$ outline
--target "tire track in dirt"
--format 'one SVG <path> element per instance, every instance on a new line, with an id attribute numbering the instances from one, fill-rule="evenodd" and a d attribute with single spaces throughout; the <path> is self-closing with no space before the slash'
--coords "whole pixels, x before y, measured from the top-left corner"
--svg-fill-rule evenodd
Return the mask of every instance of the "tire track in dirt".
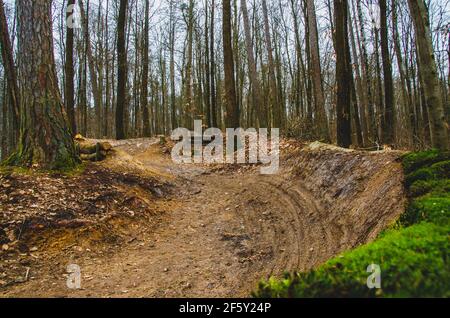
<path id="1" fill-rule="evenodd" d="M 8 291 L 7 295 L 34 296 L 85 297 L 247 297 L 261 279 L 281 275 L 286 271 L 310 269 L 360 242 L 373 231 L 375 218 L 366 217 L 367 228 L 354 235 L 351 231 L 354 222 L 351 213 L 342 215 L 330 205 L 326 205 L 294 175 L 282 168 L 277 176 L 262 176 L 256 169 L 243 172 L 212 170 L 208 167 L 188 165 L 174 165 L 170 158 L 161 154 L 158 146 L 136 150 L 132 144 L 120 148 L 128 152 L 145 167 L 154 172 L 172 175 L 175 186 L 174 194 L 158 227 L 136 234 L 136 240 L 118 250 L 114 255 L 97 259 L 81 256 L 76 260 L 89 280 L 85 281 L 82 290 L 66 290 L 65 279 L 51 273 L 41 280 L 30 281 Z M 61 268 L 61 264 L 53 264 L 57 268 Z"/>

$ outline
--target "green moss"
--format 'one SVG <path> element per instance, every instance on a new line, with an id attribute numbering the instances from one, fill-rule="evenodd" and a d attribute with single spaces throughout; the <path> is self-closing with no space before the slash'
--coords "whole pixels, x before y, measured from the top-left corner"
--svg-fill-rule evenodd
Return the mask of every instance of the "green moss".
<path id="1" fill-rule="evenodd" d="M 450 160 L 434 163 L 428 167 L 423 167 L 417 170 L 406 175 L 405 182 L 406 187 L 408 188 L 417 181 L 427 181 L 444 180 L 450 178 Z"/>
<path id="2" fill-rule="evenodd" d="M 450 208 L 450 153 L 443 153 L 433 150 L 425 152 L 413 153 L 403 156 L 403 164 L 405 172 L 405 184 L 410 200 L 409 206 L 394 227 L 384 231 L 375 241 L 331 260 L 317 269 L 304 273 L 287 274 L 283 279 L 272 279 L 260 283 L 253 296 L 260 297 L 450 297 L 450 268 L 448 263 L 450 247 L 450 224 L 449 220 Z M 381 268 L 381 289 L 368 289 L 366 280 L 370 274 L 365 271 L 370 264 L 378 264 Z"/>
<path id="3" fill-rule="evenodd" d="M 448 265 L 450 246 L 448 237 L 450 228 L 428 223 L 423 223 L 399 230 L 393 230 L 387 233 L 383 237 L 372 243 L 351 251 L 331 260 L 317 269 L 306 273 L 295 273 L 286 275 L 284 279 L 278 280 L 273 278 L 266 282 L 261 282 L 253 296 L 266 298 L 279 297 L 409 297 L 450 297 L 450 273 Z M 371 272 L 367 273 L 367 267 L 372 264 L 380 265 L 381 272 L 381 289 L 368 289 L 367 280 Z"/>
<path id="4" fill-rule="evenodd" d="M 450 152 L 443 153 L 437 150 L 429 150 L 431 151 L 426 151 L 406 154 L 408 155 L 403 156 L 402 161 L 405 173 L 405 174 L 409 174 L 425 166 L 430 166 L 435 163 L 441 161 L 450 160 Z"/>
<path id="5" fill-rule="evenodd" d="M 400 223 L 404 226 L 408 226 L 422 221 L 426 221 L 445 225 L 449 224 L 450 206 L 450 161 L 447 154 L 443 154 L 433 151 L 433 162 L 428 166 L 422 166 L 415 171 L 411 171 L 405 178 L 405 185 L 409 191 L 410 203 L 406 211 L 400 218 Z M 427 162 L 423 158 L 428 157 L 423 153 L 409 155 L 408 165 L 418 167 L 420 163 Z M 442 159 L 436 163 L 437 158 Z M 410 159 L 415 157 L 417 161 Z"/>
<path id="6" fill-rule="evenodd" d="M 407 209 L 406 213 L 402 214 L 400 221 L 402 225 L 407 226 L 418 223 L 422 221 L 426 221 L 444 225 L 449 224 L 450 208 L 450 194 L 445 196 L 428 196 L 422 197 L 413 201 L 412 202 Z"/>
<path id="7" fill-rule="evenodd" d="M 54 174 L 63 175 L 69 177 L 75 177 L 81 175 L 85 171 L 87 164 L 83 162 L 75 162 L 70 166 L 60 165 L 56 165 L 50 169 L 41 169 L 29 168 L 19 165 L 17 160 L 17 156 L 13 156 L 0 164 L 0 174 L 9 174 L 14 173 L 22 175 L 30 175 L 49 174 L 47 173 Z"/>
<path id="8" fill-rule="evenodd" d="M 76 177 L 81 175 L 85 172 L 86 168 L 89 163 L 81 162 L 83 163 L 78 164 L 75 168 L 62 171 L 62 174 L 68 177 Z"/>
<path id="9" fill-rule="evenodd" d="M 39 170 L 50 172 L 56 172 L 69 175 L 73 173 L 77 173 L 80 168 L 81 162 L 80 158 L 76 155 L 72 155 L 69 150 L 61 146 L 56 153 L 55 160 L 52 161 L 39 168 Z M 19 146 L 17 151 L 8 158 L 3 162 L 1 164 L 2 167 L 25 167 L 26 170 L 30 167 L 34 167 L 36 163 L 40 163 L 41 159 L 39 158 L 44 158 L 39 149 L 24 151 L 22 146 Z"/>
<path id="10" fill-rule="evenodd" d="M 410 197 L 414 198 L 422 196 L 429 194 L 433 194 L 439 196 L 444 196 L 450 192 L 450 179 L 446 179 L 442 180 L 419 180 L 414 182 L 409 188 Z"/>

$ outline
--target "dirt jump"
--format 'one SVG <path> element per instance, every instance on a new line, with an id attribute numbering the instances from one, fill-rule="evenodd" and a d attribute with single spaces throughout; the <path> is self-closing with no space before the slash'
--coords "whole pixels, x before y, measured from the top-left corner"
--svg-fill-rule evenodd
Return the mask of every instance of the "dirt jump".
<path id="1" fill-rule="evenodd" d="M 102 163 L 91 163 L 77 176 L 23 176 L 13 173 L 3 174 L 0 189 L 1 214 L 0 297 L 249 297 L 260 280 L 292 270 L 306 271 L 347 250 L 373 240 L 380 232 L 397 219 L 404 209 L 405 197 L 402 184 L 403 176 L 398 151 L 367 152 L 346 150 L 318 143 L 308 144 L 285 140 L 281 144 L 281 168 L 277 175 L 261 175 L 256 166 L 177 165 L 171 160 L 170 152 L 157 138 L 112 142 L 115 154 Z M 81 287 L 76 289 L 67 288 L 68 264 L 77 264 L 81 273 Z"/>

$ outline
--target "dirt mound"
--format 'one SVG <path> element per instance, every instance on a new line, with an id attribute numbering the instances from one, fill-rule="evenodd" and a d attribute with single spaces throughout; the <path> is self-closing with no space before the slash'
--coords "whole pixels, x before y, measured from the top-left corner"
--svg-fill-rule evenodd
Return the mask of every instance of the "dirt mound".
<path id="1" fill-rule="evenodd" d="M 11 171 L 3 171 L 0 175 L 0 256 L 0 286 L 21 281 L 17 277 L 18 273 L 24 274 L 25 270 L 22 265 L 34 260 L 36 251 L 45 251 L 47 256 L 64 254 L 63 250 L 69 246 L 84 245 L 90 247 L 101 244 L 115 242 L 125 239 L 122 229 L 133 223 L 145 220 L 146 226 L 157 223 L 157 212 L 152 201 L 170 193 L 170 184 L 151 178 L 129 173 L 118 173 L 97 164 L 89 164 L 79 175 L 73 176 L 59 175 L 28 171 L 27 173 Z"/>
<path id="2" fill-rule="evenodd" d="M 373 239 L 403 211 L 404 200 L 402 168 L 397 159 L 402 153 L 387 151 L 373 153 L 348 150 L 318 143 L 307 145 L 291 140 L 281 140 L 281 165 L 278 175 L 261 175 L 257 166 L 227 168 L 201 165 L 176 165 L 167 153 L 167 145 L 161 145 L 156 138 L 114 143 L 116 155 L 101 163 L 101 167 L 108 166 L 113 169 L 124 188 L 142 191 L 141 200 L 148 193 L 138 176 L 162 180 L 168 175 L 173 183 L 173 195 L 169 198 L 158 198 L 149 203 L 164 213 L 165 217 L 136 229 L 128 223 L 120 228 L 131 236 L 128 240 L 106 244 L 107 253 L 97 252 L 102 245 L 84 246 L 84 252 L 73 251 L 71 245 L 58 245 L 61 252 L 67 249 L 72 253 L 51 261 L 36 259 L 30 265 L 28 257 L 21 268 L 23 277 L 26 273 L 24 266 L 30 267 L 32 276 L 27 283 L 0 290 L 0 295 L 34 296 L 38 290 L 39 296 L 118 297 L 247 297 L 262 278 L 281 275 L 286 271 L 311 269 L 346 250 Z M 68 290 L 64 281 L 65 266 L 70 260 L 81 266 L 83 274 L 83 290 Z M 104 232 L 82 226 L 85 234 L 78 234 L 77 241 L 86 242 L 84 235 L 97 236 Z M 119 201 L 121 207 L 131 209 L 132 201 Z"/>
<path id="3" fill-rule="evenodd" d="M 288 166 L 293 177 L 302 184 L 323 207 L 327 212 L 327 218 L 331 224 L 341 225 L 343 233 L 354 246 L 372 240 L 384 229 L 398 219 L 399 215 L 404 211 L 406 201 L 403 183 L 403 170 L 399 159 L 403 152 L 391 151 L 366 152 L 345 149 L 318 143 L 313 143 L 304 148 L 296 154 L 286 159 L 286 166 Z"/>

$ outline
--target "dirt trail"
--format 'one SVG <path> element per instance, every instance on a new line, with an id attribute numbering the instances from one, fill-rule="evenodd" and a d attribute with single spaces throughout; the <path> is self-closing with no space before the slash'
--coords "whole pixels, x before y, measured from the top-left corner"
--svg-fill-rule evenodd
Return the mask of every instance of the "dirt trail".
<path id="1" fill-rule="evenodd" d="M 337 185 L 331 183 L 307 187 L 304 180 L 313 175 L 318 167 L 312 167 L 305 177 L 290 169 L 298 157 L 286 158 L 279 174 L 272 176 L 261 175 L 258 170 L 249 169 L 243 172 L 216 171 L 204 166 L 174 165 L 168 156 L 162 154 L 158 145 L 145 145 L 137 148 L 135 144 L 122 144 L 118 148 L 128 153 L 145 167 L 159 173 L 171 176 L 175 185 L 173 196 L 169 202 L 170 209 L 161 220 L 158 226 L 134 232 L 130 229 L 133 239 L 107 256 L 98 255 L 87 251 L 81 252 L 62 263 L 48 264 L 49 268 L 38 273 L 30 281 L 0 291 L 0 296 L 101 297 L 247 297 L 261 278 L 282 274 L 285 270 L 307 270 L 348 249 L 363 243 L 372 238 L 399 214 L 402 206 L 401 169 L 394 159 L 396 155 L 380 155 L 384 161 L 385 174 L 394 175 L 394 181 L 381 195 L 396 193 L 388 206 L 383 206 L 379 214 L 360 215 L 355 219 L 354 211 L 347 202 L 348 214 L 340 201 L 335 208 L 320 190 L 328 191 Z M 71 263 L 79 264 L 82 272 L 82 290 L 70 290 L 66 287 L 65 266 Z M 358 193 L 374 192 L 366 187 L 373 182 L 369 176 L 364 180 L 350 182 L 357 187 L 364 187 L 352 194 L 357 202 Z M 342 190 L 334 198 L 339 201 Z"/>

